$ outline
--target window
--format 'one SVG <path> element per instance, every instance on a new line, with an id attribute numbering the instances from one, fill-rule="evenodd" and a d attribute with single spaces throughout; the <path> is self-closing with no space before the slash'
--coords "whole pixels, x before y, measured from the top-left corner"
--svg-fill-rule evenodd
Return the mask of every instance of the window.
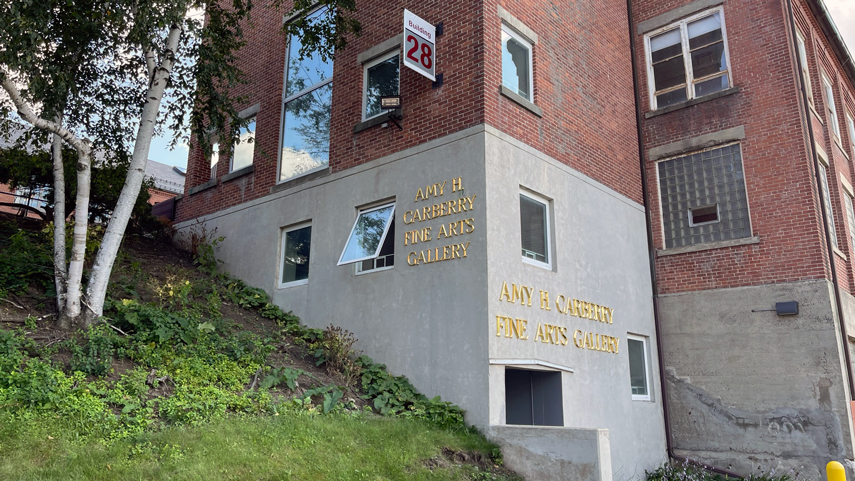
<path id="1" fill-rule="evenodd" d="M 395 221 L 393 216 L 390 223 L 389 228 L 379 252 L 376 257 L 367 259 L 360 262 L 355 263 L 356 269 L 356 273 L 360 274 L 374 271 L 390 269 L 394 266 L 394 248 L 395 226 Z"/>
<path id="2" fill-rule="evenodd" d="M 692 17 L 654 32 L 646 36 L 648 72 L 651 96 L 651 105 L 653 110 L 724 90 L 732 86 L 722 8 L 718 8 Z"/>
<path id="3" fill-rule="evenodd" d="M 847 126 L 850 144 L 850 154 L 855 156 L 855 122 L 851 113 L 847 112 L 846 116 Z"/>
<path id="4" fill-rule="evenodd" d="M 648 369 L 647 338 L 638 336 L 628 335 L 627 339 L 632 399 L 635 400 L 650 400 L 649 374 Z"/>
<path id="5" fill-rule="evenodd" d="M 315 171 L 327 168 L 329 161 L 329 148 L 333 63 L 331 59 L 324 60 L 315 54 L 299 59 L 299 51 L 302 46 L 300 36 L 290 36 L 285 75 L 283 102 L 283 118 L 278 180 L 280 182 Z M 327 10 L 323 8 L 308 16 L 309 23 L 325 14 Z"/>
<path id="6" fill-rule="evenodd" d="M 529 425 L 563 426 L 563 410 L 561 373 L 552 371 L 539 371 L 505 368 L 506 424 Z"/>
<path id="7" fill-rule="evenodd" d="M 809 67 L 808 64 L 806 46 L 805 40 L 801 32 L 797 31 L 797 38 L 799 58 L 802 76 L 804 80 L 805 87 L 810 105 L 814 104 Z"/>
<path id="8" fill-rule="evenodd" d="M 282 266 L 280 278 L 280 287 L 289 287 L 308 283 L 311 240 L 311 224 L 302 224 L 283 231 L 282 242 L 282 252 L 281 256 Z"/>
<path id="9" fill-rule="evenodd" d="M 509 89 L 529 101 L 533 102 L 532 44 L 523 37 L 503 23 L 502 28 L 502 84 Z"/>
<path id="10" fill-rule="evenodd" d="M 825 98 L 828 114 L 835 139 L 839 140 L 841 135 L 837 115 L 833 90 L 833 84 L 828 75 L 823 72 L 823 83 Z"/>
<path id="11" fill-rule="evenodd" d="M 364 70 L 363 111 L 363 121 L 381 115 L 384 111 L 381 107 L 381 97 L 399 95 L 399 54 L 397 50 L 365 63 Z"/>
<path id="12" fill-rule="evenodd" d="M 342 265 L 367 261 L 375 261 L 373 264 L 374 268 L 392 266 L 385 261 L 393 254 L 394 244 L 387 246 L 385 242 L 392 227 L 394 218 L 395 204 L 391 203 L 376 207 L 360 210 L 355 221 L 350 234 L 339 261 L 337 265 Z M 370 264 L 363 264 L 364 268 Z"/>
<path id="13" fill-rule="evenodd" d="M 751 233 L 742 164 L 740 144 L 731 144 L 659 162 L 658 169 L 665 247 L 670 248 L 749 237 Z"/>
<path id="14" fill-rule="evenodd" d="M 845 202 L 846 212 L 848 224 L 848 228 L 850 236 L 850 240 L 853 251 L 855 253 L 855 212 L 853 212 L 853 204 L 852 195 L 847 192 L 844 196 Z"/>
<path id="15" fill-rule="evenodd" d="M 14 194 L 15 194 L 14 203 L 27 206 L 32 207 L 44 213 L 47 206 L 48 187 L 42 186 L 36 186 L 34 187 L 20 187 L 16 188 Z"/>
<path id="16" fill-rule="evenodd" d="M 219 159 L 219 142 L 214 142 L 211 147 L 212 150 L 210 158 L 210 163 L 211 179 L 216 179 L 217 175 L 217 167 Z"/>
<path id="17" fill-rule="evenodd" d="M 233 146 L 230 173 L 252 165 L 253 161 L 254 145 L 256 125 L 256 116 L 248 118 L 248 124 L 240 129 L 240 134 L 239 141 Z"/>
<path id="18" fill-rule="evenodd" d="M 551 268 L 549 204 L 547 200 L 527 192 L 520 194 L 520 209 L 522 261 L 543 267 Z"/>
<path id="19" fill-rule="evenodd" d="M 825 206 L 828 218 L 829 234 L 831 238 L 832 244 L 835 248 L 838 248 L 838 240 L 836 234 L 834 215 L 832 207 L 831 199 L 827 175 L 827 163 L 826 165 L 827 160 L 820 156 L 819 168 L 820 170 L 819 174 L 823 191 L 822 193 L 824 206 Z"/>

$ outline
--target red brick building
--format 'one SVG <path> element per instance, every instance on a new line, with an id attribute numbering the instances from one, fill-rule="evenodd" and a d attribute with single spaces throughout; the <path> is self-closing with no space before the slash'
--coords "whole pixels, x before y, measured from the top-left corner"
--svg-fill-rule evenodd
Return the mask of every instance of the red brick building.
<path id="1" fill-rule="evenodd" d="M 599 479 L 634 479 L 669 456 L 695 459 L 744 474 L 758 467 L 798 467 L 817 478 L 826 461 L 853 459 L 849 333 L 855 333 L 853 180 L 855 68 L 827 13 L 819 0 L 727 0 L 407 3 L 366 0 L 357 6 L 363 33 L 331 62 L 296 57 L 300 39 L 281 35 L 281 13 L 257 12 L 241 57 L 248 80 L 243 115 L 252 120 L 239 145 L 218 147 L 213 159 L 191 150 L 185 194 L 177 206 L 179 235 L 186 235 L 197 221 L 227 237 L 220 252 L 227 270 L 270 293 L 273 301 L 319 328 L 332 322 L 355 332 L 365 350 L 431 395 L 439 394 L 467 409 L 467 419 L 513 452 L 525 445 L 523 472 L 546 477 L 540 444 L 562 447 L 560 475 L 573 477 L 573 467 L 592 466 Z M 422 19 L 432 33 L 404 31 L 404 7 Z M 399 95 L 403 106 L 390 114 L 379 107 L 380 96 Z M 402 62 L 409 56 L 437 74 L 435 83 Z M 584 460 L 571 447 L 581 444 L 600 454 Z M 419 61 L 426 39 L 436 57 Z M 563 426 L 559 431 L 521 425 Z"/>

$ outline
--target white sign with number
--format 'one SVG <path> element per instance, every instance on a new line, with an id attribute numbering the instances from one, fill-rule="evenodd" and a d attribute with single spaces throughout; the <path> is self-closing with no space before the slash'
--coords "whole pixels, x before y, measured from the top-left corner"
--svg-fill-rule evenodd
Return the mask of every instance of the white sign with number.
<path id="1" fill-rule="evenodd" d="M 414 70 L 435 82 L 435 26 L 427 22 L 405 9 L 404 14 L 404 65 Z"/>

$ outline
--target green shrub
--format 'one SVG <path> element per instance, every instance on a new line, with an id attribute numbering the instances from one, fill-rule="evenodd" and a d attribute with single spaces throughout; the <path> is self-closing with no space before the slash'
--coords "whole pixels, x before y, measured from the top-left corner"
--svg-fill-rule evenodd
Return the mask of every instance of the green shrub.
<path id="1" fill-rule="evenodd" d="M 103 325 L 94 326 L 81 333 L 79 341 L 71 340 L 66 344 L 71 351 L 72 357 L 69 367 L 72 372 L 77 371 L 96 376 L 104 376 L 110 372 L 114 355 L 116 354 L 116 346 L 124 347 L 127 343 L 122 339 L 107 326 Z"/>
<path id="2" fill-rule="evenodd" d="M 26 293 L 30 285 L 37 286 L 44 290 L 48 296 L 55 296 L 55 288 L 53 274 L 53 258 L 50 248 L 50 243 L 45 233 L 33 233 L 23 230 L 19 230 L 9 237 L 0 241 L 0 287 L 0 297 L 4 297 L 9 293 L 20 295 Z"/>

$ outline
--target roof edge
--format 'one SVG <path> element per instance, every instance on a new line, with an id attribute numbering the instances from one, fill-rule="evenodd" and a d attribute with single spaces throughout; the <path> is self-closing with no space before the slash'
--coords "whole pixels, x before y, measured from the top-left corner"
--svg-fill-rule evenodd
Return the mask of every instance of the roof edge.
<path id="1" fill-rule="evenodd" d="M 819 23 L 824 35 L 828 38 L 831 47 L 842 66 L 853 88 L 855 88 L 855 64 L 850 53 L 823 0 L 806 0 L 806 2 Z"/>

